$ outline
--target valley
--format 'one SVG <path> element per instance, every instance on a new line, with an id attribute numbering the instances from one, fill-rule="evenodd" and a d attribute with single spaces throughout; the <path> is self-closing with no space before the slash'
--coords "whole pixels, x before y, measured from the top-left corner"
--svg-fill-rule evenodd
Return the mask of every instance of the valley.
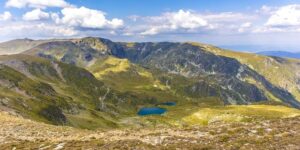
<path id="1" fill-rule="evenodd" d="M 295 149 L 299 148 L 300 86 L 300 61 L 295 59 L 263 56 L 255 54 L 235 52 L 200 43 L 153 42 L 135 43 L 114 42 L 107 39 L 92 37 L 68 39 L 33 40 L 28 39 L 11 41 L 0 44 L 3 49 L 10 45 L 18 48 L 16 54 L 0 55 L 0 119 L 3 123 L 0 129 L 0 145 L 8 149 L 29 147 L 29 149 L 67 149 L 73 146 L 84 148 L 117 149 L 121 146 L 134 147 L 138 149 L 162 149 L 182 147 L 209 149 L 245 149 L 254 148 L 263 149 L 272 147 L 281 148 L 289 141 L 287 149 Z"/>

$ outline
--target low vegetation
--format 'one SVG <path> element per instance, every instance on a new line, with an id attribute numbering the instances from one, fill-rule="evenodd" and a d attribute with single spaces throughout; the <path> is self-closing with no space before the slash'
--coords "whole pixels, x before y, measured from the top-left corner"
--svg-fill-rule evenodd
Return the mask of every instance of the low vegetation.
<path id="1" fill-rule="evenodd" d="M 0 130 L 0 146 L 4 149 L 156 149 L 243 149 L 299 149 L 300 117 L 279 119 L 248 122 L 226 123 L 215 122 L 206 126 L 199 127 L 199 126 L 180 128 L 174 128 L 159 126 L 155 128 L 132 128 L 112 130 L 85 130 L 62 126 L 56 126 L 39 123 L 24 119 L 4 112 L 0 112 L 0 119 L 1 123 Z"/>

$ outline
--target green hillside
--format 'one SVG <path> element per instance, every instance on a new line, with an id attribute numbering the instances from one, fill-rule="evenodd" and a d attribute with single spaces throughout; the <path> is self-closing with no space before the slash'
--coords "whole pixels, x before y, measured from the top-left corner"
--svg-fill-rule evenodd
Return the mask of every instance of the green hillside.
<path id="1" fill-rule="evenodd" d="M 74 66 L 65 64 L 36 57 L 23 55 L 12 55 L 10 56 L 0 56 L 1 64 L 0 74 L 1 88 L 0 96 L 6 108 L 21 114 L 29 118 L 50 123 L 68 125 L 85 128 L 104 127 L 118 127 L 116 121 L 118 117 L 133 112 L 134 106 L 124 104 L 127 100 L 119 101 L 127 98 L 111 89 L 107 94 L 108 88 L 103 83 L 95 78 L 92 74 L 85 70 Z M 122 105 L 122 109 L 121 107 L 117 105 Z"/>
<path id="2" fill-rule="evenodd" d="M 212 46 L 196 43 L 173 43 L 169 42 L 155 43 L 125 43 L 115 42 L 105 39 L 88 37 L 90 38 L 55 40 L 45 41 L 17 55 L 0 56 L 0 94 L 1 102 L 0 109 L 19 114 L 27 118 L 52 124 L 63 125 L 92 129 L 99 128 L 117 128 L 141 126 L 155 126 L 159 124 L 167 126 L 205 125 L 212 120 L 246 122 L 250 120 L 271 119 L 290 117 L 298 115 L 298 110 L 288 107 L 300 108 L 298 93 L 298 60 L 261 56 L 254 54 L 241 53 L 224 50 Z M 165 107 L 168 111 L 164 116 L 152 116 L 140 117 L 136 115 L 140 108 L 153 106 Z M 176 106 L 160 106 L 164 102 L 177 102 Z M 251 104 L 255 106 L 243 106 Z M 271 113 L 276 115 L 270 117 Z"/>
<path id="3" fill-rule="evenodd" d="M 262 75 L 273 84 L 282 88 L 285 89 L 290 92 L 295 96 L 297 100 L 300 100 L 300 96 L 298 83 L 299 73 L 299 67 L 300 69 L 299 63 L 300 61 L 296 59 L 292 59 L 275 57 L 262 56 L 262 55 L 247 53 L 236 52 L 228 50 L 221 49 L 210 45 L 201 44 L 197 43 L 193 43 L 191 44 L 196 45 L 201 47 L 210 52 L 215 53 L 213 54 L 224 56 L 237 59 L 239 61 L 244 64 L 248 66 Z"/>

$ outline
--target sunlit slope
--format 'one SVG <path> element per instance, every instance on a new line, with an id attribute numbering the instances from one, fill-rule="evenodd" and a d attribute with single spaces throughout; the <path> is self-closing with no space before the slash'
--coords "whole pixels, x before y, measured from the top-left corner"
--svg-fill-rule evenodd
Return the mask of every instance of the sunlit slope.
<path id="1" fill-rule="evenodd" d="M 233 106 L 205 108 L 199 110 L 185 117 L 183 117 L 183 121 L 190 125 L 205 125 L 210 124 L 216 122 L 228 122 L 226 123 L 235 122 L 251 122 L 257 120 L 266 120 L 273 119 L 288 118 L 293 117 L 300 116 L 300 111 L 297 109 L 295 109 L 283 106 L 260 105 L 238 106 L 233 105 Z"/>
<path id="2" fill-rule="evenodd" d="M 30 119 L 58 125 L 67 125 L 82 128 L 92 129 L 101 127 L 104 128 L 113 128 L 126 126 L 126 124 L 120 123 L 120 119 L 132 116 L 136 116 L 136 113 L 141 106 L 152 106 L 165 101 L 185 101 L 186 99 L 173 93 L 164 86 L 149 72 L 142 68 L 130 63 L 127 60 L 109 57 L 102 61 L 99 60 L 99 64 L 95 63 L 96 73 L 96 77 L 85 69 L 55 61 L 33 56 L 25 55 L 11 55 L 9 56 L 0 56 L 0 110 L 16 113 Z M 100 73 L 98 77 L 97 73 Z"/>
<path id="3" fill-rule="evenodd" d="M 152 106 L 164 102 L 172 101 L 174 102 L 181 101 L 185 102 L 189 101 L 189 98 L 183 94 L 176 91 L 176 89 L 172 88 L 161 81 L 159 76 L 150 70 L 133 63 L 126 59 L 122 59 L 111 56 L 108 56 L 102 59 L 98 59 L 93 65 L 91 65 L 87 68 L 90 72 L 94 74 L 95 77 L 105 83 L 106 85 L 123 93 L 133 95 L 135 99 L 145 106 Z M 128 101 L 131 102 L 131 100 Z"/>
<path id="4" fill-rule="evenodd" d="M 252 104 L 254 105 L 232 105 L 224 106 L 220 100 L 216 98 L 210 97 L 212 98 L 204 98 L 196 102 L 186 102 L 184 103 L 180 102 L 175 106 L 159 106 L 168 109 L 168 112 L 161 116 L 148 116 L 138 117 L 124 118 L 123 121 L 130 124 L 134 126 L 142 125 L 143 126 L 152 126 L 161 125 L 181 127 L 200 126 L 204 126 L 216 124 L 233 123 L 244 122 L 246 123 L 263 121 L 268 120 L 275 120 L 285 118 L 292 118 L 300 115 L 300 110 L 280 105 Z"/>
<path id="5" fill-rule="evenodd" d="M 130 62 L 129 60 L 116 58 L 116 57 L 109 56 L 105 58 L 98 60 L 92 65 L 88 67 L 88 70 L 93 73 L 95 77 L 116 88 L 122 91 L 126 91 L 144 89 L 158 89 L 162 90 L 167 88 L 166 87 L 160 83 L 160 81 L 155 78 L 152 74 L 152 73 L 141 67 Z"/>
<path id="6" fill-rule="evenodd" d="M 133 102 L 129 104 L 127 100 L 130 96 L 129 94 L 125 95 L 117 92 L 104 85 L 104 83 L 96 79 L 92 74 L 85 70 L 72 65 L 65 64 L 58 62 L 32 56 L 20 55 L 13 55 L 9 56 L 0 56 L 0 90 L 1 110 L 5 110 L 15 112 L 23 116 L 31 119 L 54 124 L 61 124 L 84 128 L 113 127 L 118 127 L 117 119 L 123 115 L 135 113 L 136 98 L 129 98 Z"/>
<path id="7" fill-rule="evenodd" d="M 237 52 L 228 50 L 221 49 L 210 45 L 201 44 L 197 43 L 193 43 L 191 44 L 199 46 L 204 49 L 217 55 L 219 55 L 237 59 L 237 60 L 246 65 L 257 72 L 262 75 L 273 84 L 277 86 L 285 89 L 292 93 L 296 98 L 298 100 L 300 100 L 299 86 L 300 72 L 300 60 L 275 57 L 271 57 L 248 53 Z"/>

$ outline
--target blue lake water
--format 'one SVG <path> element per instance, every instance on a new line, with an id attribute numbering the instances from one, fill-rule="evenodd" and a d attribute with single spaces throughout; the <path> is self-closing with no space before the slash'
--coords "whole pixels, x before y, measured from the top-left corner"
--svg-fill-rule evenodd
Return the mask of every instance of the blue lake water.
<path id="1" fill-rule="evenodd" d="M 160 115 L 166 112 L 167 110 L 163 108 L 157 107 L 150 107 L 148 108 L 141 108 L 138 113 L 138 115 L 142 116 L 147 115 Z"/>

